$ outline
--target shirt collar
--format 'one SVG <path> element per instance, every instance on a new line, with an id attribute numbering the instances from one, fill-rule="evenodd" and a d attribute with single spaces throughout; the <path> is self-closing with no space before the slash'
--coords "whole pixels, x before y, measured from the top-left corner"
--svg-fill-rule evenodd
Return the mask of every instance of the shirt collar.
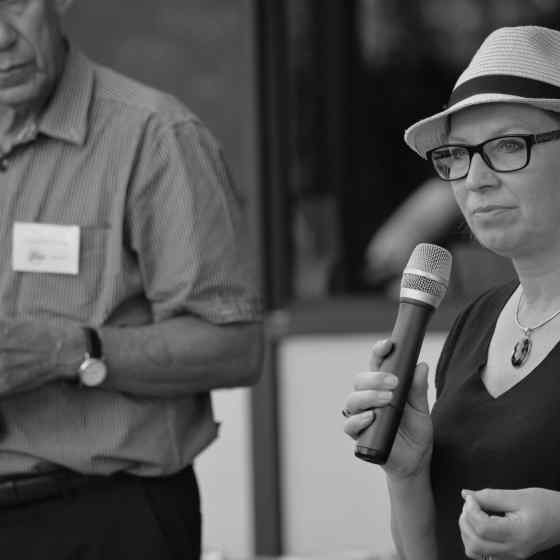
<path id="1" fill-rule="evenodd" d="M 70 45 L 67 55 L 65 66 L 61 77 L 53 96 L 39 119 L 38 126 L 38 131 L 46 135 L 80 145 L 85 142 L 88 128 L 88 115 L 94 87 L 94 71 L 92 63 L 80 52 Z"/>

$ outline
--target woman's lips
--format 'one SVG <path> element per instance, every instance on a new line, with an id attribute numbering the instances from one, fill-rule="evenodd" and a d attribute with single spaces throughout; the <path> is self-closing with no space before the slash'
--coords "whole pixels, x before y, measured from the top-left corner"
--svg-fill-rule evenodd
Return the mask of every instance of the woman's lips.
<path id="1" fill-rule="evenodd" d="M 488 214 L 497 213 L 510 210 L 513 208 L 508 206 L 494 205 L 487 205 L 485 206 L 480 206 L 473 209 L 471 213 L 474 215 L 482 214 L 480 215 Z"/>

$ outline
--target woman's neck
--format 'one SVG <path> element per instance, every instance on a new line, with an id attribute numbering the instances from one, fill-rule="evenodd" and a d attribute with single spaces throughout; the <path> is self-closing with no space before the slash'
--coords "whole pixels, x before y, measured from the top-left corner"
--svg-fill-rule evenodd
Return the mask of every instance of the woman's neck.
<path id="1" fill-rule="evenodd" d="M 550 258 L 539 260 L 533 258 L 521 260 L 514 260 L 513 264 L 519 278 L 523 293 L 523 297 L 527 309 L 536 314 L 541 313 L 549 313 L 551 308 L 560 308 L 560 255 L 556 258 Z"/>

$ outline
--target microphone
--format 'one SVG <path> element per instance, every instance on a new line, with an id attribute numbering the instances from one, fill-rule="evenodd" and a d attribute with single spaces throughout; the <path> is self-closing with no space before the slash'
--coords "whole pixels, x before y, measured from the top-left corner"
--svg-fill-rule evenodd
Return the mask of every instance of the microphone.
<path id="1" fill-rule="evenodd" d="M 399 382 L 393 393 L 393 398 L 387 406 L 376 409 L 374 422 L 360 435 L 355 448 L 355 456 L 365 461 L 378 464 L 384 464 L 390 454 L 408 396 L 419 354 L 429 319 L 444 297 L 448 286 L 451 269 L 452 257 L 449 251 L 437 245 L 425 243 L 421 243 L 413 250 L 402 276 L 398 314 L 391 336 L 393 347 L 391 353 L 384 359 L 379 370 L 392 373 L 398 377 Z"/>

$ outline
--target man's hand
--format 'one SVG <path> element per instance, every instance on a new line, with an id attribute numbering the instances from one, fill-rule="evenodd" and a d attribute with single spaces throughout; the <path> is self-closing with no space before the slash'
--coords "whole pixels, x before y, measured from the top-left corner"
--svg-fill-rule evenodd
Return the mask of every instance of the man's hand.
<path id="1" fill-rule="evenodd" d="M 86 348 L 84 334 L 79 326 L 66 326 L 62 327 L 52 323 L 42 321 L 11 319 L 0 319 L 0 396 L 8 395 L 30 390 L 57 379 L 70 379 L 76 377 L 79 366 L 83 359 Z"/>
<path id="2" fill-rule="evenodd" d="M 528 488 L 517 490 L 505 490 L 487 489 L 476 491 L 464 490 L 462 494 L 465 500 L 459 523 L 466 554 L 470 558 L 491 557 L 495 560 L 503 560 L 528 558 L 540 551 L 546 550 L 560 543 L 560 492 L 539 488 Z"/>

